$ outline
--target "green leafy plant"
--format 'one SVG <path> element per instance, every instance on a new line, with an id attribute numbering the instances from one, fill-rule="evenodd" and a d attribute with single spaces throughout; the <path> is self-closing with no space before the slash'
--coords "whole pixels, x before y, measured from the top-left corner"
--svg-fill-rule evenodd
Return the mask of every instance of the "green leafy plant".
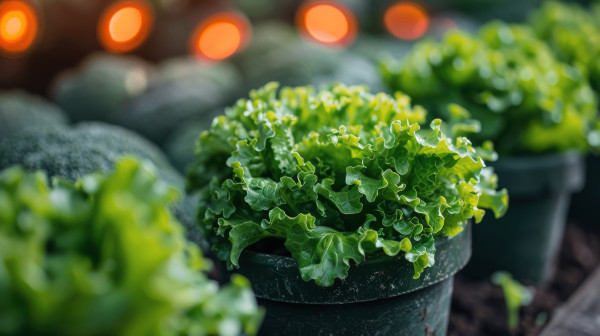
<path id="1" fill-rule="evenodd" d="M 241 251 L 264 239 L 271 238 L 284 242 L 285 249 L 297 260 L 304 281 L 314 280 L 320 286 L 331 286 L 336 279 L 346 278 L 352 262 L 359 264 L 369 255 L 385 253 L 389 256 L 401 255 L 414 265 L 415 278 L 435 262 L 435 240 L 458 234 L 472 217 L 480 222 L 485 208 L 492 209 L 498 217 L 506 210 L 507 191 L 496 191 L 495 175 L 485 167 L 484 161 L 465 137 L 451 139 L 444 134 L 441 120 L 433 120 L 430 129 L 420 129 L 426 110 L 411 106 L 408 96 L 398 94 L 395 99 L 385 94 L 371 95 L 362 87 L 333 86 L 328 90 L 314 92 L 311 87 L 282 88 L 279 92 L 276 82 L 250 93 L 250 99 L 241 99 L 222 116 L 215 118 L 210 130 L 202 132 L 197 142 L 197 159 L 189 176 L 189 189 L 204 189 L 198 214 L 201 225 L 219 256 L 231 266 L 237 266 Z"/>
<path id="2" fill-rule="evenodd" d="M 502 288 L 505 299 L 507 311 L 507 322 L 510 329 L 514 329 L 518 326 L 519 316 L 519 309 L 523 306 L 527 306 L 533 301 L 534 291 L 524 286 L 514 279 L 510 273 L 500 271 L 492 274 L 492 282 Z"/>
<path id="3" fill-rule="evenodd" d="M 530 17 L 529 22 L 538 37 L 547 42 L 554 53 L 561 61 L 580 66 L 588 76 L 591 84 L 596 92 L 600 92 L 600 4 L 596 4 L 592 11 L 577 4 L 570 4 L 553 1 L 548 1 Z"/>
<path id="4" fill-rule="evenodd" d="M 469 136 L 476 146 L 486 140 L 493 141 L 500 155 L 538 154 L 571 150 L 586 151 L 592 146 L 600 146 L 600 140 L 595 124 L 597 105 L 593 92 L 584 75 L 578 69 L 557 60 L 544 42 L 538 39 L 529 27 L 522 25 L 510 25 L 494 22 L 484 26 L 476 37 L 460 31 L 448 32 L 441 42 L 427 41 L 421 43 L 401 60 L 388 60 L 381 63 L 382 74 L 390 89 L 407 93 L 416 103 L 425 106 L 435 118 L 452 119 L 446 109 L 448 103 L 456 103 L 470 112 L 473 118 L 481 123 L 480 132 Z"/>
<path id="5" fill-rule="evenodd" d="M 235 276 L 229 285 L 221 289 L 203 273 L 210 265 L 196 246 L 186 241 L 181 227 L 168 209 L 178 194 L 175 189 L 159 181 L 150 165 L 128 158 L 120 161 L 113 173 L 87 175 L 74 183 L 57 178 L 48 186 L 46 175 L 40 172 L 28 173 L 18 167 L 0 172 L 0 312 L 0 335 L 238 335 L 243 331 L 250 335 L 256 333 L 262 312 L 258 308 L 245 278 Z"/>

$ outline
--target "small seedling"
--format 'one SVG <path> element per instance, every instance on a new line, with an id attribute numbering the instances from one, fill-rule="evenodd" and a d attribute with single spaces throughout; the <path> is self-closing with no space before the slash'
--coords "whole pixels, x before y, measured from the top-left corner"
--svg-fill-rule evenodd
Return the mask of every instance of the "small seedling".
<path id="1" fill-rule="evenodd" d="M 493 273 L 492 278 L 492 282 L 502 288 L 505 299 L 507 311 L 507 321 L 509 329 L 513 330 L 518 326 L 519 318 L 519 311 L 520 307 L 529 305 L 533 299 L 535 291 L 531 288 L 527 288 L 513 278 L 511 274 L 503 271 Z"/>

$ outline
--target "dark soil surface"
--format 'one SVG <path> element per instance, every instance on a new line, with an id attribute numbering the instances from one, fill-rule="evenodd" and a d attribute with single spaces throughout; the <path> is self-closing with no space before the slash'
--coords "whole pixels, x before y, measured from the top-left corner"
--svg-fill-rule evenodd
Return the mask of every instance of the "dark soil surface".
<path id="1" fill-rule="evenodd" d="M 535 298 L 531 304 L 521 309 L 519 327 L 515 330 L 509 331 L 507 327 L 504 297 L 500 288 L 489 281 L 469 281 L 460 275 L 456 276 L 448 334 L 450 336 L 468 336 L 472 335 L 483 336 L 511 335 L 524 336 L 537 335 L 552 317 L 553 310 L 568 300 L 585 279 L 600 263 L 600 226 L 594 230 L 577 225 L 573 223 L 568 223 L 562 245 L 556 272 L 552 281 L 544 287 L 535 287 Z"/>

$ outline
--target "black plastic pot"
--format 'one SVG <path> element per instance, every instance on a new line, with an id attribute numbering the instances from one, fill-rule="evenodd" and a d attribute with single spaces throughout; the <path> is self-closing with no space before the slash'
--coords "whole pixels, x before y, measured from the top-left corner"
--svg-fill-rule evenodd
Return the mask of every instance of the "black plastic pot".
<path id="1" fill-rule="evenodd" d="M 464 272 L 468 277 L 479 279 L 488 278 L 493 272 L 501 270 L 510 272 L 519 281 L 538 283 L 545 283 L 552 277 L 555 260 L 558 253 L 565 225 L 571 194 L 581 188 L 584 182 L 584 167 L 582 157 L 578 154 L 569 153 L 532 157 L 506 158 L 492 164 L 498 174 L 500 186 L 508 189 L 510 198 L 508 210 L 504 217 L 496 219 L 488 214 L 480 224 L 473 226 L 473 258 Z"/>
<path id="2" fill-rule="evenodd" d="M 593 226 L 597 227 L 600 223 L 600 155 L 589 155 L 586 159 L 586 169 L 585 186 L 581 192 L 574 194 L 569 211 L 569 218 L 574 220 L 579 224 Z"/>
<path id="3" fill-rule="evenodd" d="M 259 335 L 442 335 L 446 335 L 454 274 L 466 264 L 471 254 L 471 233 L 469 228 L 453 238 L 440 240 L 436 244 L 436 261 L 434 266 L 424 271 L 419 279 L 413 279 L 413 266 L 402 257 L 379 256 L 352 267 L 346 280 L 337 280 L 332 287 L 319 287 L 312 281 L 307 283 L 301 279 L 297 264 L 294 258 L 248 252 L 241 255 L 239 272 L 249 278 L 260 305 L 266 308 L 267 313 Z"/>

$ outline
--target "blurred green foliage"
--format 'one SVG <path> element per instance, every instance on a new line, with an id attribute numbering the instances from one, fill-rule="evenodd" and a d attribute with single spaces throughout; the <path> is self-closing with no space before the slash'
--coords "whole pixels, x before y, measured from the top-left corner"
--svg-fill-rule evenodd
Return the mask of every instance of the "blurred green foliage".
<path id="1" fill-rule="evenodd" d="M 381 63 L 382 74 L 390 90 L 406 92 L 416 104 L 424 105 L 432 114 L 432 118 L 452 119 L 447 110 L 448 103 L 460 104 L 481 124 L 480 132 L 469 136 L 477 145 L 488 139 L 493 141 L 500 155 L 538 154 L 571 150 L 587 151 L 591 147 L 600 145 L 600 139 L 596 127 L 597 102 L 584 74 L 576 68 L 558 61 L 544 42 L 536 38 L 534 32 L 526 25 L 510 25 L 499 22 L 492 22 L 482 27 L 476 36 L 455 30 L 447 33 L 441 42 L 428 40 L 420 43 L 401 60 L 386 60 Z"/>
<path id="2" fill-rule="evenodd" d="M 169 210 L 169 204 L 175 200 L 177 193 L 175 189 L 159 181 L 150 165 L 128 158 L 121 160 L 112 174 L 93 174 L 83 177 L 74 183 L 58 178 L 49 186 L 45 173 L 28 173 L 17 167 L 0 172 L 0 312 L 0 335 L 235 335 L 256 333 L 262 315 L 245 278 L 233 277 L 232 283 L 221 289 L 202 272 L 211 266 L 195 245 L 186 241 L 181 227 Z"/>
<path id="3" fill-rule="evenodd" d="M 529 19 L 530 24 L 539 38 L 547 42 L 554 53 L 561 61 L 578 66 L 586 73 L 592 86 L 599 95 L 600 93 L 600 3 L 595 4 L 591 9 L 577 4 L 554 1 L 545 2 L 539 10 L 533 13 Z"/>

